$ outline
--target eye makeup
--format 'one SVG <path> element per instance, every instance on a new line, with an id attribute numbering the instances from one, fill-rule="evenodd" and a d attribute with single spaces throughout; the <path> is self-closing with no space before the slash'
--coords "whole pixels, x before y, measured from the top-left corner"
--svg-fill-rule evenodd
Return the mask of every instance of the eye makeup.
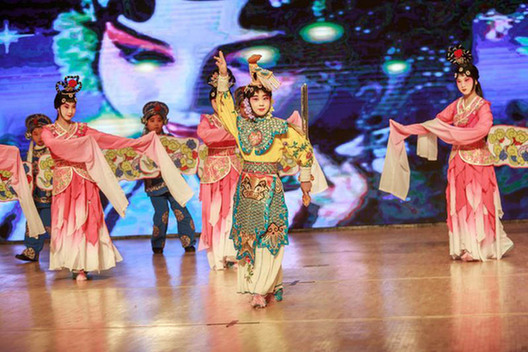
<path id="1" fill-rule="evenodd" d="M 169 45 L 156 39 L 136 33 L 130 29 L 118 28 L 113 24 L 109 22 L 106 25 L 106 31 L 110 40 L 119 50 L 122 57 L 129 62 L 133 64 L 139 64 L 147 62 L 156 64 L 160 66 L 170 64 L 176 62 L 172 51 Z"/>

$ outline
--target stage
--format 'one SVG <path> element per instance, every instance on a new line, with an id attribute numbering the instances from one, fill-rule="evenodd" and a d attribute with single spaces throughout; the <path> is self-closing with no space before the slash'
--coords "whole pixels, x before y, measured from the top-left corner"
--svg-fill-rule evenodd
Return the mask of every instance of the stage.
<path id="1" fill-rule="evenodd" d="M 79 283 L 72 280 L 69 272 L 48 272 L 48 245 L 43 251 L 39 264 L 18 262 L 13 256 L 22 250 L 22 245 L 0 245 L 0 350 L 7 351 L 367 351 L 528 351 L 528 266 L 528 231 L 526 222 L 506 223 L 505 228 L 515 245 L 513 251 L 500 261 L 466 263 L 451 260 L 448 254 L 448 239 L 445 225 L 400 228 L 384 227 L 328 232 L 294 232 L 284 258 L 285 292 L 283 303 L 274 302 L 263 310 L 252 309 L 248 303 L 249 297 L 235 294 L 236 271 L 210 272 L 204 252 L 185 254 L 177 239 L 168 240 L 164 255 L 152 255 L 148 239 L 116 240 L 116 244 L 125 260 L 112 270 L 93 276 L 93 280 Z"/>

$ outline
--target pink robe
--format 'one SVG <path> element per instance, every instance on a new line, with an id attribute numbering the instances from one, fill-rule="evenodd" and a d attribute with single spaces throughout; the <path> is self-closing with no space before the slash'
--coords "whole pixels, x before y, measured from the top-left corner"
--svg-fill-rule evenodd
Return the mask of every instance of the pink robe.
<path id="1" fill-rule="evenodd" d="M 182 178 L 167 154 L 158 137 L 152 133 L 136 140 L 109 135 L 90 128 L 84 123 L 73 123 L 69 131 L 64 131 L 58 124 L 45 126 L 42 133 L 42 139 L 50 151 L 55 163 L 53 179 L 52 223 L 50 257 L 50 270 L 66 268 L 73 270 L 99 271 L 109 269 L 123 259 L 111 241 L 105 222 L 99 196 L 99 190 L 103 191 L 119 214 L 123 216 L 128 202 L 116 179 L 102 153 L 101 149 L 116 149 L 130 147 L 139 153 L 145 154 L 161 166 L 162 176 L 171 179 L 171 191 L 179 201 L 184 203 L 193 195 L 188 185 L 178 183 Z M 177 188 L 181 188 L 181 192 L 173 192 Z"/>
<path id="2" fill-rule="evenodd" d="M 218 119 L 212 115 L 203 115 L 197 130 L 198 135 L 208 147 L 208 155 L 205 161 L 204 169 L 200 187 L 200 199 L 202 203 L 202 233 L 200 237 L 199 250 L 207 249 L 209 262 L 212 269 L 222 270 L 226 259 L 235 260 L 236 253 L 233 242 L 229 237 L 232 224 L 233 200 L 241 168 L 241 164 L 236 154 L 236 143 L 234 137 L 225 130 Z"/>
<path id="3" fill-rule="evenodd" d="M 466 253 L 477 260 L 498 259 L 514 245 L 504 232 L 500 219 L 503 215 L 498 187 L 493 165 L 493 158 L 487 147 L 485 139 L 493 123 L 489 102 L 479 98 L 467 107 L 463 107 L 461 98 L 452 103 L 433 120 L 424 123 L 405 126 L 390 120 L 391 129 L 386 160 L 380 184 L 380 189 L 391 193 L 405 200 L 407 194 L 410 174 L 404 143 L 405 138 L 412 134 L 419 135 L 418 154 L 431 160 L 436 160 L 436 136 L 453 145 L 449 161 L 448 176 L 448 186 L 446 191 L 447 205 L 447 220 L 450 242 L 450 253 L 455 259 Z"/>

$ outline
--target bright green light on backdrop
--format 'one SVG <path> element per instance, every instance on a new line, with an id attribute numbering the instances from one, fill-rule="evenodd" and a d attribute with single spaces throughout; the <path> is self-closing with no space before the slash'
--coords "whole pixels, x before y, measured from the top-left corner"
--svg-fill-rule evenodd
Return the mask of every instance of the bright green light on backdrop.
<path id="1" fill-rule="evenodd" d="M 333 42 L 339 39 L 343 36 L 344 32 L 344 28 L 340 25 L 335 23 L 327 22 L 317 22 L 306 26 L 301 29 L 300 34 L 303 39 L 307 42 L 316 44 L 320 44 Z"/>
<path id="2" fill-rule="evenodd" d="M 410 65 L 408 62 L 399 60 L 392 60 L 385 62 L 383 65 L 383 70 L 386 74 L 391 75 L 400 75 L 406 73 L 410 70 Z"/>

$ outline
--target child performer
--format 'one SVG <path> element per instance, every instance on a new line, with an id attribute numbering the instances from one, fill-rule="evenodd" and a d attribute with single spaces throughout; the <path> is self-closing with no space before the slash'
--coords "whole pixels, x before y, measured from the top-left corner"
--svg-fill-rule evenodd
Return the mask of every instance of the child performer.
<path id="1" fill-rule="evenodd" d="M 419 124 L 404 126 L 391 120 L 391 130 L 385 163 L 379 188 L 405 200 L 409 184 L 408 163 L 403 139 L 414 133 L 419 136 L 418 155 L 426 157 L 430 160 L 436 160 L 436 136 L 453 146 L 449 159 L 449 165 L 447 174 L 448 184 L 446 192 L 447 204 L 447 222 L 449 230 L 450 256 L 465 261 L 484 261 L 488 259 L 499 259 L 513 247 L 513 242 L 507 237 L 500 220 L 502 213 L 499 190 L 493 165 L 494 161 L 485 139 L 493 124 L 493 118 L 490 108 L 490 103 L 484 99 L 479 80 L 479 71 L 472 63 L 472 54 L 461 46 L 457 45 L 448 49 L 447 59 L 455 65 L 455 82 L 462 96 L 453 102 L 432 120 Z"/>
<path id="2" fill-rule="evenodd" d="M 212 270 L 222 270 L 232 263 L 236 262 L 236 252 L 233 241 L 230 237 L 232 223 L 233 203 L 236 187 L 242 168 L 240 161 L 237 155 L 236 142 L 233 136 L 225 130 L 219 118 L 216 102 L 218 78 L 218 69 L 209 76 L 208 83 L 212 88 L 209 94 L 209 99 L 214 112 L 212 115 L 203 114 L 197 130 L 198 135 L 208 147 L 208 153 L 205 163 L 200 188 L 200 199 L 202 203 L 202 233 L 200 237 L 199 250 L 206 249 L 208 261 Z M 235 83 L 234 77 L 230 73 L 229 87 Z"/>
<path id="3" fill-rule="evenodd" d="M 162 254 L 164 249 L 168 225 L 169 209 L 169 204 L 176 218 L 179 237 L 185 252 L 195 252 L 195 225 L 190 213 L 186 207 L 182 207 L 171 195 L 161 176 L 156 178 L 144 180 L 145 190 L 151 201 L 155 211 L 153 218 L 153 231 L 151 241 L 153 254 Z M 154 131 L 158 135 L 166 135 L 162 129 L 168 122 L 168 116 L 169 108 L 165 103 L 154 101 L 146 103 L 143 109 L 143 115 L 141 122 L 145 125 L 144 134 Z"/>
<path id="4" fill-rule="evenodd" d="M 72 120 L 76 112 L 76 94 L 82 86 L 78 76 L 67 76 L 63 82 L 58 82 L 56 86 L 57 93 L 53 104 L 57 110 L 57 119 L 54 124 L 43 127 L 42 138 L 49 149 L 55 163 L 53 178 L 52 223 L 50 253 L 50 270 L 59 270 L 63 268 L 78 271 L 77 280 L 86 280 L 85 271 L 100 271 L 112 268 L 122 257 L 111 241 L 104 219 L 104 215 L 99 196 L 99 190 L 103 191 L 118 213 L 123 216 L 128 202 L 101 150 L 108 149 L 132 148 L 138 153 L 149 156 L 160 167 L 162 175 L 170 191 L 180 204 L 185 204 L 192 196 L 192 192 L 172 162 L 156 134 L 151 133 L 136 140 L 109 135 L 90 128 L 84 123 L 77 123 Z"/>
<path id="5" fill-rule="evenodd" d="M 46 230 L 45 234 L 40 235 L 36 238 L 30 237 L 27 230 L 24 239 L 24 244 L 26 247 L 21 254 L 16 254 L 16 258 L 23 261 L 35 262 L 39 260 L 39 252 L 43 249 L 45 237 L 47 237 L 51 231 L 51 203 L 52 195 L 50 191 L 39 188 L 36 181 L 40 168 L 39 161 L 40 157 L 50 153 L 45 145 L 41 137 L 42 127 L 52 123 L 49 117 L 43 114 L 34 114 L 27 117 L 25 121 L 26 129 L 25 137 L 30 140 L 29 149 L 27 155 L 27 161 L 32 164 L 33 188 L 33 198 L 39 215 Z"/>
<path id="6" fill-rule="evenodd" d="M 284 253 L 284 246 L 288 244 L 288 213 L 284 198 L 284 193 L 281 181 L 278 175 L 278 166 L 284 152 L 288 151 L 297 161 L 301 168 L 300 178 L 303 195 L 307 197 L 311 189 L 311 168 L 313 161 L 313 149 L 307 138 L 288 125 L 286 121 L 272 117 L 272 89 L 276 89 L 279 85 L 272 73 L 257 66 L 259 55 L 250 56 L 249 63 L 251 82 L 244 90 L 244 105 L 246 117 L 240 116 L 236 113 L 232 97 L 229 92 L 227 65 L 222 52 L 215 58 L 219 71 L 217 106 L 219 118 L 224 126 L 235 138 L 244 160 L 243 169 L 236 190 L 231 236 L 234 240 L 239 262 L 238 271 L 238 292 L 252 294 L 252 307 L 265 307 L 273 295 L 277 301 L 281 301 L 283 292 L 282 274 L 282 261 Z"/>

